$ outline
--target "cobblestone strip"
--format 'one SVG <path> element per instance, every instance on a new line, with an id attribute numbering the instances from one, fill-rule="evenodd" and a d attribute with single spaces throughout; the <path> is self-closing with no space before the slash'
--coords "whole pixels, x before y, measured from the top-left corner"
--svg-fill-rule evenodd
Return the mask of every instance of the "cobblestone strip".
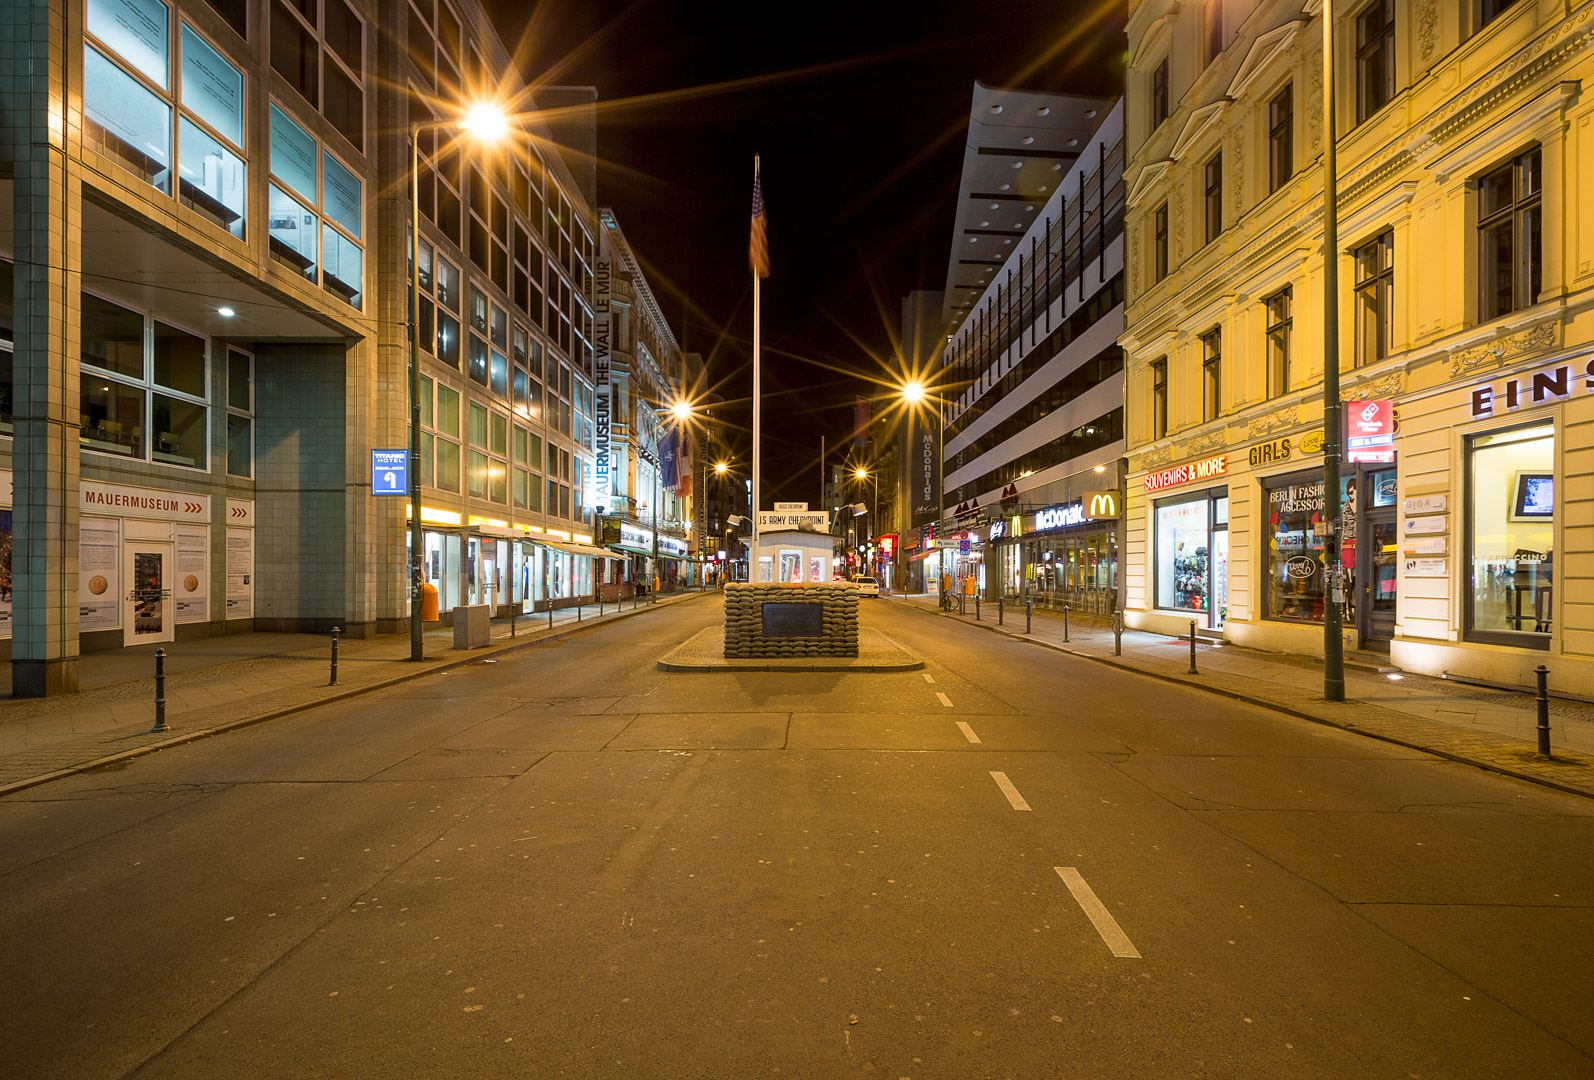
<path id="1" fill-rule="evenodd" d="M 1302 701 L 1299 697 L 1271 692 L 1277 681 L 1208 670 L 1197 676 L 1187 675 L 1188 655 L 1175 646 L 1152 646 L 1180 655 L 1177 661 L 1144 655 L 1145 645 L 1136 646 L 1138 654 L 1111 655 L 1110 633 L 1076 627 L 1069 636 L 1082 639 L 1065 645 L 1034 634 L 1028 635 L 917 605 L 920 609 L 1063 653 L 1227 697 L 1482 768 L 1587 797 L 1594 797 L 1594 757 L 1558 747 L 1550 760 L 1538 757 L 1533 748 L 1519 740 L 1510 740 L 1492 732 L 1469 732 L 1449 724 L 1367 702 Z"/>

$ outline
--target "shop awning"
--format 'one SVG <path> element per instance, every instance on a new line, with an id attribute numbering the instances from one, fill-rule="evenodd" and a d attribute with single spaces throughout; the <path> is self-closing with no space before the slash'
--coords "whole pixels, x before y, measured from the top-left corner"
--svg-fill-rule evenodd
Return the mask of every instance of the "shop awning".
<path id="1" fill-rule="evenodd" d="M 624 556 L 606 549 L 570 542 L 555 541 L 544 539 L 536 539 L 537 543 L 564 551 L 570 554 L 586 557 L 610 559 L 620 559 Z"/>

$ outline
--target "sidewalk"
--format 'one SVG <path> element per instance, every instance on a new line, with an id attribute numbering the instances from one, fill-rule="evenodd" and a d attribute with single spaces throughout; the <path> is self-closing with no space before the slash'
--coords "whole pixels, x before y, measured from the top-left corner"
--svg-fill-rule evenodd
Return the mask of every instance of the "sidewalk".
<path id="1" fill-rule="evenodd" d="M 1005 626 L 997 626 L 997 606 L 982 604 L 980 627 L 1055 650 L 1211 692 L 1574 793 L 1594 797 L 1594 704 L 1552 698 L 1549 707 L 1553 759 L 1538 758 L 1536 701 L 1531 694 L 1495 690 L 1407 673 L 1395 677 L 1346 666 L 1346 702 L 1322 701 L 1322 663 L 1314 659 L 1197 642 L 1197 674 L 1191 676 L 1188 639 L 1176 640 L 1166 635 L 1126 630 L 1122 637 L 1122 656 L 1115 656 L 1111 628 L 1097 620 L 1072 619 L 1065 643 L 1062 614 L 1036 610 L 1026 636 L 1022 603 L 1005 607 Z M 975 624 L 972 602 L 965 616 L 940 612 L 935 596 L 911 595 L 892 597 L 939 617 Z"/>
<path id="2" fill-rule="evenodd" d="M 339 685 L 330 687 L 330 635 L 313 648 L 302 647 L 309 635 L 262 635 L 265 647 L 280 646 L 283 651 L 194 667 L 191 653 L 208 653 L 215 660 L 237 649 L 208 647 L 218 639 L 169 643 L 165 683 L 167 733 L 152 733 L 155 712 L 152 658 L 140 665 L 147 677 L 95 686 L 128 670 L 127 650 L 113 654 L 88 654 L 80 662 L 88 689 L 76 694 L 40 699 L 0 699 L 0 796 L 84 770 L 362 694 L 568 636 L 590 626 L 639 615 L 716 592 L 663 595 L 655 606 L 605 603 L 601 617 L 597 604 L 554 611 L 552 628 L 546 612 L 491 623 L 492 645 L 469 651 L 454 650 L 452 628 L 430 629 L 424 638 L 424 661 L 416 665 L 409 660 L 411 644 L 408 634 L 339 642 Z"/>

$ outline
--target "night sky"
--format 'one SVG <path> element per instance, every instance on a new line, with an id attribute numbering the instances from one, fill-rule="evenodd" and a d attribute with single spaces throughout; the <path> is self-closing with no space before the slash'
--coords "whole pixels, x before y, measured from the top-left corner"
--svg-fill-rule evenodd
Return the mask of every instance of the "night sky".
<path id="1" fill-rule="evenodd" d="M 766 6 L 659 0 L 544 0 L 534 5 L 495 0 L 495 22 L 531 83 L 598 87 L 599 203 L 614 209 L 682 346 L 707 357 L 710 388 L 731 403 L 727 417 L 741 429 L 737 468 L 745 477 L 750 466 L 751 285 L 747 259 L 753 154 L 761 153 L 773 273 L 763 284 L 764 501 L 799 499 L 818 505 L 820 436 L 827 435 L 834 463 L 847 460 L 855 395 L 884 394 L 899 328 L 901 297 L 914 288 L 942 289 L 974 83 L 1108 96 L 1122 88 L 1124 5 L 1040 0 L 898 3 L 864 0 Z"/>

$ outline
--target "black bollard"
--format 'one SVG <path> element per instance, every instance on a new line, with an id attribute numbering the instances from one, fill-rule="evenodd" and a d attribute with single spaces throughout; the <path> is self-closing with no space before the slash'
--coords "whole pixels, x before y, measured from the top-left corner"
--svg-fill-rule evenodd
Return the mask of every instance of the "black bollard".
<path id="1" fill-rule="evenodd" d="M 155 664 L 155 722 L 150 733 L 165 732 L 169 730 L 165 717 L 164 664 L 166 653 L 163 648 L 157 648 L 154 654 Z"/>
<path id="2" fill-rule="evenodd" d="M 975 597 L 975 610 L 976 620 L 979 621 L 981 617 L 980 612 L 980 599 L 977 594 Z"/>
<path id="3" fill-rule="evenodd" d="M 1547 685 L 1548 668 L 1541 664 L 1535 671 L 1537 682 L 1537 696 L 1536 703 L 1537 709 L 1538 753 L 1542 758 L 1552 758 L 1550 741 L 1549 704 Z"/>
<path id="4" fill-rule="evenodd" d="M 1115 643 L 1114 648 L 1114 656 L 1121 656 L 1121 640 L 1124 627 L 1124 620 L 1122 611 L 1115 611 L 1113 622 Z"/>
<path id="5" fill-rule="evenodd" d="M 1191 620 L 1189 624 L 1190 629 L 1189 634 L 1189 643 L 1190 665 L 1187 674 L 1193 675 L 1198 674 L 1196 663 L 1196 621 Z"/>
<path id="6" fill-rule="evenodd" d="M 1064 618 L 1063 622 L 1064 634 L 1064 642 L 1069 644 L 1069 623 L 1070 605 L 1064 602 L 1063 609 Z"/>
<path id="7" fill-rule="evenodd" d="M 517 626 L 518 604 L 511 604 L 511 637 L 515 639 L 517 632 Z"/>
<path id="8" fill-rule="evenodd" d="M 1032 617 L 1033 601 L 1027 598 L 1025 602 L 1026 635 L 1030 635 L 1032 628 Z"/>
<path id="9" fill-rule="evenodd" d="M 338 686 L 338 655 L 340 628 L 335 626 L 331 630 L 332 638 L 330 668 L 330 676 L 328 686 Z"/>
<path id="10" fill-rule="evenodd" d="M 1004 605 L 1005 597 L 999 594 L 998 603 L 998 625 L 1000 626 L 1004 625 Z"/>
<path id="11" fill-rule="evenodd" d="M 548 609 L 548 628 L 551 630 L 554 624 L 554 608 L 551 595 L 547 599 Z"/>

